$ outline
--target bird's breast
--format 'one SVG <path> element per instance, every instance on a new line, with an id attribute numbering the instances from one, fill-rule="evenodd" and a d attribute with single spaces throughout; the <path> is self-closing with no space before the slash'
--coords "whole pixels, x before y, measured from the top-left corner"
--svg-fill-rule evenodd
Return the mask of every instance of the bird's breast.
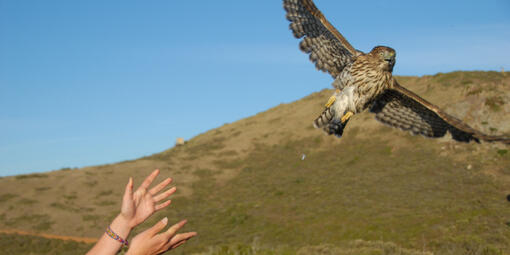
<path id="1" fill-rule="evenodd" d="M 356 90 L 355 103 L 358 113 L 364 110 L 371 105 L 374 100 L 389 87 L 391 77 L 386 74 L 382 72 L 371 71 L 367 71 L 359 76 L 355 83 Z"/>

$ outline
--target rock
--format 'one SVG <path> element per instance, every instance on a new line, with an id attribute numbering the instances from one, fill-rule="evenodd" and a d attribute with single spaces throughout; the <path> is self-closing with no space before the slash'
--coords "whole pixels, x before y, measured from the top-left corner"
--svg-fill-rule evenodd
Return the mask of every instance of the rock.
<path id="1" fill-rule="evenodd" d="M 185 143 L 185 142 L 184 138 L 179 137 L 179 138 L 176 139 L 176 144 L 174 145 L 179 146 L 186 144 Z"/>

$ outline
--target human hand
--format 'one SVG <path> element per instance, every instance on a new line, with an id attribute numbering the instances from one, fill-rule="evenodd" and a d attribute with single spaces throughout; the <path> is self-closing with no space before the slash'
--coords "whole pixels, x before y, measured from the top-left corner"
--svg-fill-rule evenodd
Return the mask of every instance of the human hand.
<path id="1" fill-rule="evenodd" d="M 130 178 L 124 193 L 120 216 L 125 220 L 130 228 L 132 228 L 143 222 L 155 212 L 168 206 L 172 200 L 168 200 L 162 203 L 158 204 L 158 202 L 168 197 L 176 191 L 175 187 L 169 189 L 162 193 L 157 194 L 173 181 L 169 177 L 148 191 L 148 188 L 159 173 L 159 169 L 156 169 L 148 176 L 137 190 L 133 194 L 133 179 Z"/>
<path id="2" fill-rule="evenodd" d="M 191 238 L 197 235 L 197 232 L 192 232 L 177 234 L 175 233 L 186 224 L 186 219 L 172 226 L 165 232 L 158 234 L 167 224 L 168 220 L 166 217 L 157 223 L 152 227 L 137 235 L 131 240 L 130 247 L 126 254 L 127 255 L 152 255 L 161 254 L 165 252 L 176 248 L 184 243 Z"/>

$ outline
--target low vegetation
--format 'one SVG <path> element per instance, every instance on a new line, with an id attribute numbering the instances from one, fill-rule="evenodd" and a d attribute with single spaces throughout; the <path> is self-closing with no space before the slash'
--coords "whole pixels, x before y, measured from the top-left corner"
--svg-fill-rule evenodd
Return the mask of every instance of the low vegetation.
<path id="1" fill-rule="evenodd" d="M 66 255 L 85 254 L 92 246 L 91 244 L 87 244 L 71 241 L 66 241 L 54 239 L 49 239 L 41 237 L 33 236 L 0 233 L 0 241 L 1 253 L 6 255 L 33 254 L 59 254 Z"/>
<path id="2" fill-rule="evenodd" d="M 432 140 L 389 128 L 376 122 L 369 113 L 354 116 L 341 139 L 327 136 L 311 127 L 311 120 L 319 113 L 332 90 L 324 90 L 292 103 L 280 105 L 252 117 L 219 127 L 196 137 L 182 145 L 140 159 L 94 167 L 0 178 L 0 230 L 14 228 L 33 232 L 90 237 L 99 237 L 106 225 L 119 211 L 122 192 L 129 176 L 133 176 L 137 186 L 150 170 L 160 168 L 163 177 L 172 176 L 178 188 L 170 209 L 156 214 L 134 233 L 150 226 L 165 216 L 175 221 L 186 218 L 189 222 L 185 230 L 199 231 L 199 235 L 173 254 L 304 254 L 474 254 L 510 254 L 510 203 L 505 199 L 510 192 L 510 155 L 508 146 L 494 144 L 456 143 L 447 138 Z M 455 72 L 421 77 L 398 77 L 401 83 L 474 127 L 488 133 L 510 134 L 510 108 L 506 102 L 510 95 L 510 76 L 494 72 Z M 15 254 L 23 254 L 30 250 L 34 254 L 82 254 L 90 245 L 24 236 L 11 236 L 3 234 L 0 245 Z"/>

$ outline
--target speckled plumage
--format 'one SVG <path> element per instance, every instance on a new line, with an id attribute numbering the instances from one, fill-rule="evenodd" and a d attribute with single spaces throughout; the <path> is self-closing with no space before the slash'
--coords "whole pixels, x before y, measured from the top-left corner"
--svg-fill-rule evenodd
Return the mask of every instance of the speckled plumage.
<path id="1" fill-rule="evenodd" d="M 301 39 L 300 48 L 303 52 L 307 53 L 317 69 L 329 73 L 335 79 L 332 85 L 339 90 L 333 94 L 335 101 L 331 106 L 326 108 L 323 112 L 314 122 L 314 126 L 322 129 L 329 134 L 341 136 L 347 121 L 342 123 L 341 118 L 348 112 L 356 114 L 368 109 L 376 115 L 376 119 L 388 125 L 428 137 L 443 137 L 448 130 L 455 140 L 464 142 L 485 140 L 491 142 L 496 141 L 510 144 L 510 138 L 498 136 L 490 136 L 477 131 L 453 116 L 447 114 L 434 105 L 399 85 L 392 75 L 396 54 L 392 48 L 383 46 L 374 47 L 370 53 L 364 53 L 355 49 L 327 20 L 311 0 L 283 0 L 283 6 L 287 13 L 286 17 L 290 22 L 290 28 L 296 38 Z"/>

